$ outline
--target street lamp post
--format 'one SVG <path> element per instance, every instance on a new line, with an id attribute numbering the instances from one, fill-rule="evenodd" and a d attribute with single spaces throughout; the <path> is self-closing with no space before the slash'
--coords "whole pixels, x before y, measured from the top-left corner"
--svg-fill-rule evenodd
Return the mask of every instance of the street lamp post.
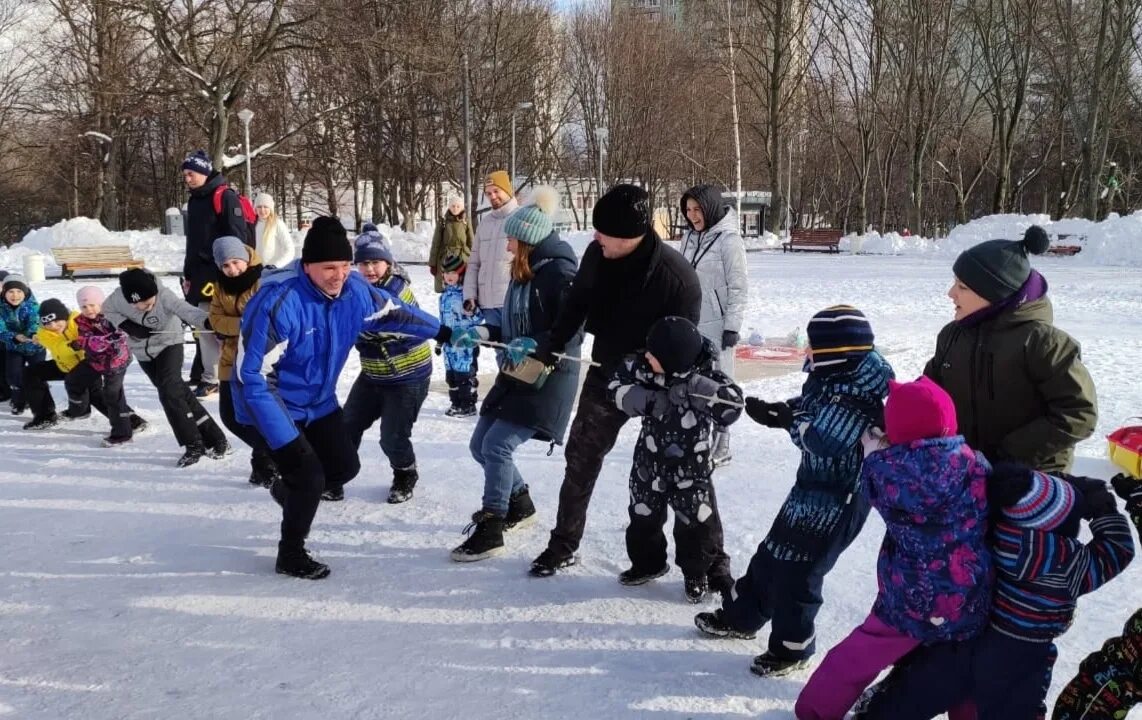
<path id="1" fill-rule="evenodd" d="M 469 66 L 467 51 L 462 53 L 463 94 L 463 131 L 464 165 L 463 180 L 464 184 L 465 204 L 473 203 L 473 209 L 469 216 L 474 226 L 476 217 L 471 174 L 472 167 L 470 129 Z"/>
<path id="2" fill-rule="evenodd" d="M 597 174 L 598 194 L 597 199 L 602 197 L 603 191 L 603 163 L 604 145 L 608 137 L 608 130 L 604 127 L 596 127 L 595 134 L 597 139 L 598 149 L 597 157 L 598 163 Z"/>
<path id="3" fill-rule="evenodd" d="M 510 174 L 512 183 L 517 183 L 516 170 L 516 115 L 517 111 L 527 110 L 533 106 L 533 102 L 524 101 L 517 103 L 511 115 L 511 137 L 510 160 Z"/>
<path id="4" fill-rule="evenodd" d="M 247 195 L 253 193 L 251 160 L 250 153 L 250 144 L 249 125 L 255 114 L 250 109 L 244 108 L 237 113 L 239 119 L 242 123 L 244 128 L 245 159 L 246 169 L 246 191 Z"/>

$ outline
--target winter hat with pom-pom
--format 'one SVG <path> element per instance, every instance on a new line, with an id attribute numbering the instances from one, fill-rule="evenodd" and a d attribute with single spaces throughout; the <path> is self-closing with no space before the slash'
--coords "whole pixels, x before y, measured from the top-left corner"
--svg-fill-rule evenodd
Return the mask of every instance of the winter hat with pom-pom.
<path id="1" fill-rule="evenodd" d="M 211 159 L 205 150 L 200 149 L 188 155 L 184 160 L 180 167 L 181 170 L 187 170 L 207 176 L 211 175 L 213 171 L 213 167 Z"/>
<path id="2" fill-rule="evenodd" d="M 390 248 L 384 237 L 377 229 L 361 233 L 354 242 L 354 255 L 353 262 L 357 264 L 374 261 L 383 261 L 391 265 L 395 262 Z"/>
<path id="3" fill-rule="evenodd" d="M 975 293 L 992 303 L 998 303 L 1010 297 L 1020 290 L 1031 274 L 1029 255 L 1043 254 L 1049 247 L 1050 242 L 1046 232 L 1041 226 L 1033 225 L 1027 229 L 1021 241 L 1001 240 L 990 240 L 976 245 L 961 253 L 953 265 L 954 274 Z"/>
<path id="4" fill-rule="evenodd" d="M 953 436 L 957 431 L 956 409 L 953 400 L 944 389 L 924 375 L 915 381 L 906 383 L 898 383 L 892 379 L 888 381 L 889 391 L 884 410 L 885 430 L 889 443 L 902 444 L 918 440 Z"/>
<path id="5" fill-rule="evenodd" d="M 508 238 L 515 238 L 518 242 L 532 246 L 538 245 L 551 234 L 553 226 L 550 216 L 536 205 L 525 205 L 512 213 L 504 223 L 503 232 Z"/>

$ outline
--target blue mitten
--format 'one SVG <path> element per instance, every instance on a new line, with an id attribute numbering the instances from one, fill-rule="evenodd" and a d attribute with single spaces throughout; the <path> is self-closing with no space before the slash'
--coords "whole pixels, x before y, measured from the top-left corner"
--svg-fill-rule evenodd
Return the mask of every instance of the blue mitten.
<path id="1" fill-rule="evenodd" d="M 482 342 L 487 340 L 487 336 L 481 332 L 481 328 L 477 326 L 463 329 L 451 335 L 450 343 L 454 348 L 463 349 L 471 349 L 477 347 Z"/>
<path id="2" fill-rule="evenodd" d="M 504 350 L 504 355 L 505 361 L 508 365 L 513 367 L 518 365 L 524 361 L 529 355 L 535 351 L 538 345 L 534 339 L 526 337 L 519 337 L 512 340 Z"/>

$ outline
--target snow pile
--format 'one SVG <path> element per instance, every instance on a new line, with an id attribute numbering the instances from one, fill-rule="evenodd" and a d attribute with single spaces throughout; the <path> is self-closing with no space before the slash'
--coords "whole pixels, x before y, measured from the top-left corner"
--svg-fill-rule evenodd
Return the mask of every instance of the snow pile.
<path id="1" fill-rule="evenodd" d="M 45 268 L 48 274 L 58 274 L 59 269 L 50 252 L 51 248 L 83 246 L 129 246 L 134 257 L 144 260 L 148 268 L 163 271 L 176 272 L 182 269 L 184 253 L 184 241 L 182 237 L 162 235 L 158 229 L 118 232 L 107 230 L 99 221 L 84 217 L 62 220 L 53 226 L 34 229 L 25 235 L 21 242 L 7 249 L 0 249 L 0 266 L 9 270 L 22 270 L 23 258 L 27 255 L 37 253 L 45 257 Z"/>
<path id="2" fill-rule="evenodd" d="M 927 238 L 915 236 L 904 236 L 895 232 L 881 234 L 874 231 L 863 235 L 851 235 L 843 237 L 839 242 L 839 249 L 843 252 L 851 252 L 855 254 L 894 255 L 904 254 L 911 255 L 922 255 L 937 251 L 936 243 Z"/>
<path id="3" fill-rule="evenodd" d="M 744 238 L 745 247 L 747 251 L 755 251 L 775 249 L 779 249 L 783 241 L 782 238 L 769 231 L 765 231 L 761 237 L 748 237 Z"/>
<path id="4" fill-rule="evenodd" d="M 388 242 L 394 257 L 398 262 L 407 263 L 427 263 L 431 247 L 433 231 L 431 224 L 426 228 L 418 223 L 418 231 L 414 233 L 406 231 L 401 228 L 377 223 L 378 230 Z M 422 234 L 420 230 L 428 230 Z"/>

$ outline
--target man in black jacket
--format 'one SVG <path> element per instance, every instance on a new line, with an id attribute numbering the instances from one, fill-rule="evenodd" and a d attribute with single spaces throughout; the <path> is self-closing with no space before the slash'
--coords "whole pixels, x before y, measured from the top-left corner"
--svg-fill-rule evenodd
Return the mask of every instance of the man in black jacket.
<path id="1" fill-rule="evenodd" d="M 565 450 L 566 468 L 561 489 L 556 523 L 546 550 L 533 561 L 530 573 L 544 578 L 577 562 L 576 552 L 583 534 L 588 504 L 605 456 L 613 448 L 619 432 L 629 417 L 606 398 L 607 384 L 624 356 L 644 346 L 649 328 L 662 317 L 679 316 L 698 323 L 702 292 L 696 272 L 677 251 L 663 244 L 651 227 L 648 195 L 642 188 L 620 183 L 603 195 L 593 209 L 594 242 L 587 247 L 563 308 L 546 342 L 538 348 L 535 356 L 549 365 L 586 322 L 585 331 L 594 335 L 592 359 L 601 365 L 588 370 Z M 710 572 L 712 587 L 725 575 L 731 578 L 728 559 L 721 550 L 723 533 L 719 522 L 714 532 L 721 559 Z"/>
<path id="2" fill-rule="evenodd" d="M 185 182 L 189 190 L 186 220 L 186 248 L 183 272 L 183 290 L 188 303 L 209 311 L 210 300 L 219 272 L 213 258 L 213 243 L 219 237 L 234 236 L 253 248 L 255 240 L 250 234 L 237 192 L 230 188 L 225 177 L 213 168 L 211 159 L 202 149 L 186 157 L 181 166 Z M 201 378 L 191 378 L 198 380 L 197 397 L 204 397 L 218 391 L 217 373 L 221 346 L 212 335 L 198 338 L 196 342 L 198 349 L 197 359 L 201 362 Z M 220 192 L 217 213 L 214 196 Z"/>

